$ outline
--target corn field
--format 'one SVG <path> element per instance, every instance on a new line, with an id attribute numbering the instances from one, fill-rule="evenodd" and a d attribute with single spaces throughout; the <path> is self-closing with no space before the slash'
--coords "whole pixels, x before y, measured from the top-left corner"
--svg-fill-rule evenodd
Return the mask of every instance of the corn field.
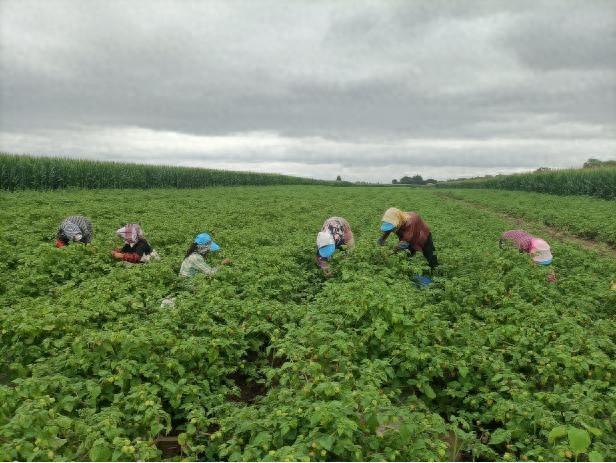
<path id="1" fill-rule="evenodd" d="M 198 168 L 163 166 L 69 159 L 56 157 L 38 157 L 0 153 L 0 190 L 51 190 L 69 188 L 83 189 L 118 188 L 136 188 L 140 189 L 159 188 L 199 188 L 212 186 L 260 185 L 299 184 L 340 184 L 344 182 L 329 182 L 305 178 L 274 174 L 229 171 Z"/>
<path id="2" fill-rule="evenodd" d="M 591 169 L 571 169 L 493 177 L 489 178 L 473 179 L 440 183 L 436 186 L 443 188 L 483 188 L 509 190 L 518 190 L 538 192 L 560 195 L 585 195 L 608 199 L 616 199 L 616 168 L 603 167 Z"/>

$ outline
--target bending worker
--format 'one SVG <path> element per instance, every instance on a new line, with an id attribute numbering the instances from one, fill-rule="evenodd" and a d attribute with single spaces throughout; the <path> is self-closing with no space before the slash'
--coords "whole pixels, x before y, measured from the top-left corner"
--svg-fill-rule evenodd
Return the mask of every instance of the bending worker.
<path id="1" fill-rule="evenodd" d="M 181 266 L 179 274 L 186 277 L 190 277 L 200 273 L 207 275 L 212 275 L 216 273 L 219 268 L 213 268 L 206 262 L 206 258 L 210 253 L 214 253 L 220 250 L 220 246 L 212 240 L 211 236 L 207 233 L 202 233 L 196 236 L 188 250 Z M 223 259 L 222 266 L 230 263 L 230 259 Z"/>
<path id="2" fill-rule="evenodd" d="M 396 208 L 390 208 L 385 211 L 382 219 L 382 223 L 380 228 L 383 233 L 378 240 L 378 244 L 382 246 L 392 232 L 395 232 L 399 239 L 398 244 L 394 247 L 394 251 L 409 250 L 412 257 L 417 251 L 421 251 L 426 259 L 431 269 L 434 269 L 438 264 L 437 258 L 431 232 L 428 226 L 423 220 L 417 212 L 403 212 Z"/>
<path id="3" fill-rule="evenodd" d="M 550 247 L 548 243 L 542 239 L 534 236 L 523 230 L 510 230 L 502 233 L 499 244 L 502 249 L 506 243 L 512 244 L 521 252 L 527 253 L 532 256 L 532 260 L 537 264 L 542 265 L 549 265 L 552 261 L 552 256 Z"/>
<path id="4" fill-rule="evenodd" d="M 550 247 L 548 243 L 542 239 L 534 236 L 523 230 L 510 230 L 502 233 L 499 243 L 501 249 L 507 244 L 512 245 L 522 253 L 528 253 L 532 258 L 533 262 L 539 265 L 546 266 L 550 265 L 553 259 Z M 550 269 L 546 277 L 549 283 L 557 283 L 557 278 L 554 269 Z"/>
<path id="5" fill-rule="evenodd" d="M 56 236 L 55 247 L 61 248 L 67 245 L 71 242 L 79 242 L 85 244 L 90 243 L 93 235 L 93 230 L 91 221 L 85 217 L 80 215 L 73 216 L 69 216 L 62 221 Z"/>
<path id="6" fill-rule="evenodd" d="M 354 237 L 349 223 L 343 217 L 330 217 L 324 223 L 321 230 L 317 236 L 317 245 L 316 260 L 317 264 L 327 276 L 330 272 L 328 261 L 338 248 L 347 251 L 354 247 Z"/>
<path id="7" fill-rule="evenodd" d="M 140 225 L 136 224 L 127 224 L 116 231 L 117 235 L 124 240 L 124 246 L 121 248 L 117 248 L 112 251 L 112 256 L 117 259 L 132 263 L 144 263 L 149 261 L 151 257 L 157 258 L 158 256 L 145 238 Z"/>

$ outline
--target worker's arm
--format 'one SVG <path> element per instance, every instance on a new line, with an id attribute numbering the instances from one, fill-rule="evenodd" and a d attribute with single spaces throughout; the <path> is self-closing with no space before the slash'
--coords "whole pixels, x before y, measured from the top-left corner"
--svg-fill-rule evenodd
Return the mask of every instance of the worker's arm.
<path id="1" fill-rule="evenodd" d="M 317 264 L 321 269 L 326 276 L 329 276 L 331 273 L 329 264 L 327 260 L 317 255 L 315 259 Z"/>
<path id="2" fill-rule="evenodd" d="M 127 262 L 134 263 L 138 263 L 141 261 L 141 257 L 138 253 L 134 252 L 121 252 L 121 250 L 117 248 L 112 251 L 112 256 L 117 259 L 120 260 Z"/>
<path id="3" fill-rule="evenodd" d="M 194 259 L 194 264 L 197 269 L 204 274 L 209 276 L 214 275 L 217 271 L 219 269 L 210 267 L 203 258 L 199 258 L 201 259 Z"/>
<path id="4" fill-rule="evenodd" d="M 385 231 L 377 241 L 378 244 L 382 246 L 384 245 L 387 239 L 391 233 L 391 231 L 387 231 L 386 233 Z"/>
<path id="5" fill-rule="evenodd" d="M 396 245 L 394 248 L 394 250 L 395 252 L 412 249 L 411 243 L 407 242 L 409 241 L 400 240 Z"/>

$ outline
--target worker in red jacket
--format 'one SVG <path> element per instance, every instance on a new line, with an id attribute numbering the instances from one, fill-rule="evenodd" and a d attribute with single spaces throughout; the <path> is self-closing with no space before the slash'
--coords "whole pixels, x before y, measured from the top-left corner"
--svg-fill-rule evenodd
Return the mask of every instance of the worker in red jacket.
<path id="1" fill-rule="evenodd" d="M 379 245 L 384 245 L 386 240 L 393 231 L 399 238 L 398 244 L 393 248 L 397 251 L 404 250 L 409 250 L 412 257 L 417 251 L 421 251 L 426 259 L 431 269 L 435 269 L 438 265 L 438 261 L 430 229 L 417 212 L 403 212 L 396 208 L 390 208 L 384 213 L 380 229 L 383 233 L 378 242 Z"/>
<path id="2" fill-rule="evenodd" d="M 157 257 L 157 255 L 145 238 L 140 225 L 136 224 L 127 224 L 116 231 L 117 235 L 124 240 L 124 246 L 121 248 L 117 248 L 112 251 L 112 256 L 117 259 L 132 263 L 141 263 L 148 262 L 151 257 Z"/>

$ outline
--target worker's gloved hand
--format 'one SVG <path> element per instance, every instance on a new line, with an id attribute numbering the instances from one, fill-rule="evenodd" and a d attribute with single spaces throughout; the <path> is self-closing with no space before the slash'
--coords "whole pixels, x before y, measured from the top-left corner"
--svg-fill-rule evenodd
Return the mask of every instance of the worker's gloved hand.
<path id="1" fill-rule="evenodd" d="M 55 243 L 55 247 L 58 248 L 63 248 L 65 246 L 64 242 L 60 241 L 62 240 L 56 239 Z"/>
<path id="2" fill-rule="evenodd" d="M 406 241 L 400 241 L 397 246 L 398 249 L 404 250 L 409 249 L 410 245 L 410 243 Z"/>
<path id="3" fill-rule="evenodd" d="M 384 239 L 381 237 L 377 239 L 377 244 L 381 246 L 385 245 L 385 239 Z"/>
<path id="4" fill-rule="evenodd" d="M 223 265 L 227 265 L 231 264 L 231 260 L 228 258 L 226 258 L 222 260 L 221 264 Z"/>

